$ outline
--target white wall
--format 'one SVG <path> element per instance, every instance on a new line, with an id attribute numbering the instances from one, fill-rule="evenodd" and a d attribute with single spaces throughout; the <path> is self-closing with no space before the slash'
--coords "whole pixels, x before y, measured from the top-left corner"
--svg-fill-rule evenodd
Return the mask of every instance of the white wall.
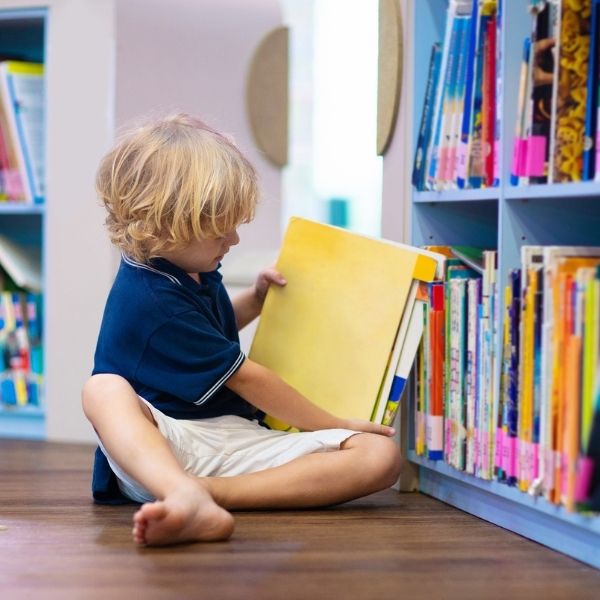
<path id="1" fill-rule="evenodd" d="M 246 113 L 245 92 L 246 78 L 252 55 L 263 36 L 282 22 L 282 15 L 278 0 L 145 0 L 120 0 L 117 5 L 117 41 L 116 118 L 119 125 L 140 114 L 157 109 L 167 110 L 178 109 L 194 113 L 218 129 L 232 135 L 242 150 L 259 171 L 263 198 L 254 222 L 240 229 L 242 244 L 230 252 L 229 259 L 243 252 L 276 248 L 280 243 L 281 171 L 267 161 L 255 147 Z"/>
<path id="2" fill-rule="evenodd" d="M 102 309 L 112 276 L 112 258 L 103 227 L 104 216 L 94 193 L 94 178 L 96 167 L 111 138 L 112 124 L 112 103 L 114 16 L 112 0 L 54 0 L 49 3 L 50 10 L 47 34 L 47 200 L 45 230 L 45 360 L 47 415 L 47 437 L 51 439 L 72 440 L 92 439 L 91 430 L 81 411 L 80 390 L 91 371 L 93 354 Z"/>

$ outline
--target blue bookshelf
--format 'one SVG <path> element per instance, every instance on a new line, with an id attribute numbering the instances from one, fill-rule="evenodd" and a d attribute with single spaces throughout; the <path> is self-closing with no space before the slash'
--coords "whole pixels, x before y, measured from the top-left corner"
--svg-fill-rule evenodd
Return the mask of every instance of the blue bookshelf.
<path id="1" fill-rule="evenodd" d="M 533 244 L 596 245 L 600 242 L 600 184 L 590 182 L 513 187 L 508 184 L 523 39 L 530 34 L 529 0 L 504 0 L 502 36 L 502 122 L 500 160 L 501 181 L 498 187 L 479 190 L 450 190 L 412 193 L 412 242 L 416 245 L 473 245 L 498 249 L 499 290 L 503 290 L 509 270 L 520 265 L 520 246 Z M 418 467 L 420 491 L 600 569 L 600 517 L 575 514 L 495 481 L 485 481 L 456 470 L 444 463 L 426 460 L 415 454 L 412 429 L 414 409 L 412 397 L 408 404 L 409 422 L 408 429 L 409 459 Z M 413 124 L 413 150 L 416 144 L 425 90 L 431 44 L 444 39 L 447 0 L 414 0 L 413 5 L 412 50 L 414 79 Z M 499 315 L 503 315 L 502 293 L 496 299 Z M 500 364 L 495 364 L 497 383 Z M 499 338 L 496 356 L 501 356 Z"/>
<path id="2" fill-rule="evenodd" d="M 36 62 L 45 62 L 47 37 L 46 31 L 48 12 L 46 8 L 16 8 L 14 9 L 0 9 L 0 58 Z M 45 233 L 45 219 L 46 207 L 44 203 L 36 204 L 2 201 L 0 205 L 0 234 L 18 244 L 33 249 L 38 256 L 43 270 Z M 44 405 L 38 406 L 15 406 L 3 404 L 0 400 L 0 437 L 6 437 L 30 439 L 44 439 L 46 434 L 46 423 Z M 42 340 L 46 338 L 42 332 Z"/>

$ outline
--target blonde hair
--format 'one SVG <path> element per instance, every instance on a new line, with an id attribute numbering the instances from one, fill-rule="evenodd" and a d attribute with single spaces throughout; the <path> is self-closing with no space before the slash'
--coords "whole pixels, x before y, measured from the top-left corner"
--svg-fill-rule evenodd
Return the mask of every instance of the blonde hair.
<path id="1" fill-rule="evenodd" d="M 178 114 L 156 120 L 126 132 L 101 162 L 96 176 L 96 189 L 108 212 L 106 223 L 112 242 L 126 254 L 144 263 L 165 250 L 181 249 L 194 240 L 220 237 L 235 229 L 238 225 L 252 221 L 258 197 L 257 173 L 234 143 L 199 120 L 187 114 Z"/>

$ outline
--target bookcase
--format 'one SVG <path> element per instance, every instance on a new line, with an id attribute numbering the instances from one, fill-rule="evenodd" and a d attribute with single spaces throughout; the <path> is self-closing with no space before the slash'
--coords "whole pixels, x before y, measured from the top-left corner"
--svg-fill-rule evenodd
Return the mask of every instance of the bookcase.
<path id="1" fill-rule="evenodd" d="M 81 411 L 80 389 L 91 372 L 95 342 L 107 293 L 119 263 L 119 254 L 110 245 L 103 224 L 105 214 L 94 193 L 95 172 L 101 156 L 109 148 L 118 128 L 138 116 L 183 111 L 197 114 L 217 128 L 231 134 L 259 171 L 265 196 L 264 206 L 254 223 L 244 231 L 245 250 L 259 251 L 278 246 L 281 175 L 254 146 L 246 114 L 244 87 L 248 63 L 263 34 L 281 23 L 281 10 L 276 0 L 265 0 L 259 9 L 242 0 L 226 3 L 209 0 L 193 3 L 186 0 L 42 0 L 0 0 L 0 52 L 45 63 L 46 196 L 43 203 L 34 205 L 0 202 L 0 233 L 17 242 L 37 248 L 42 269 L 44 305 L 43 326 L 44 398 L 39 408 L 0 406 L 0 436 L 69 441 L 94 441 L 93 431 Z"/>
<path id="2" fill-rule="evenodd" d="M 20 10 L 8 10 L 0 12 L 0 56 L 39 63 L 43 63 L 45 58 L 45 24 L 46 14 L 43 9 Z M 45 204 L 14 202 L 0 202 L 0 234 L 22 247 L 33 249 L 34 254 L 42 254 L 41 250 L 44 244 Z M 44 419 L 43 398 L 40 404 L 33 403 L 22 406 L 10 406 L 0 403 L 0 434 L 5 434 L 10 431 L 16 435 L 36 438 L 44 435 Z"/>
<path id="3" fill-rule="evenodd" d="M 520 65 L 524 38 L 532 32 L 527 0 L 505 0 L 503 4 L 500 75 L 502 82 L 500 103 L 501 123 L 499 162 L 500 182 L 496 188 L 411 192 L 412 243 L 416 245 L 468 245 L 498 249 L 497 315 L 503 315 L 502 294 L 509 270 L 520 266 L 520 249 L 522 245 L 598 245 L 600 241 L 600 185 L 592 182 L 538 185 L 512 187 L 509 182 L 513 135 L 516 116 Z M 414 395 L 409 404 L 409 460 L 418 467 L 420 490 L 457 507 L 590 564 L 600 568 L 600 518 L 569 513 L 539 497 L 533 497 L 496 481 L 485 481 L 454 469 L 441 461 L 429 461 L 414 453 Z M 427 81 L 431 45 L 437 41 L 443 41 L 447 6 L 446 0 L 415 0 L 411 5 L 413 21 L 411 47 L 413 82 L 413 151 L 416 143 Z M 500 356 L 501 336 L 498 336 L 496 356 Z M 494 367 L 499 376 L 499 360 Z"/>

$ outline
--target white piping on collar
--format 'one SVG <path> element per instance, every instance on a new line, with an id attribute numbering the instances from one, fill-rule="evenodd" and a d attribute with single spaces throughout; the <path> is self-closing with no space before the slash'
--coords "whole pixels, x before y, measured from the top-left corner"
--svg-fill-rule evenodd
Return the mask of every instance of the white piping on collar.
<path id="1" fill-rule="evenodd" d="M 124 262 L 131 266 L 138 268 L 144 269 L 154 273 L 159 274 L 167 278 L 172 282 L 177 284 L 181 286 L 181 282 L 174 276 L 168 273 L 161 271 L 150 266 L 146 264 L 138 262 L 122 253 L 121 255 Z"/>

